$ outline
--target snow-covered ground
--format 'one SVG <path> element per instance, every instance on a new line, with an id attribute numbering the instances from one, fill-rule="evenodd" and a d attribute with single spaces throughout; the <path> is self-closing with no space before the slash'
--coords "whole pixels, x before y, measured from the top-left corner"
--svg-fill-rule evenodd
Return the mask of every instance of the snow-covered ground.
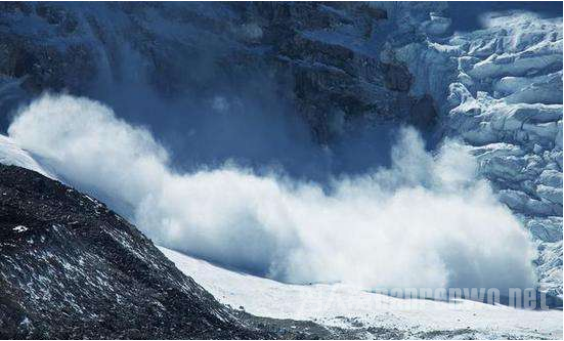
<path id="1" fill-rule="evenodd" d="M 500 305 L 491 305 L 465 300 L 449 303 L 427 300 L 407 300 L 369 292 L 337 284 L 293 285 L 228 270 L 165 248 L 159 249 L 183 272 L 192 278 L 210 292 L 221 302 L 254 315 L 281 319 L 310 320 L 328 326 L 351 328 L 381 328 L 405 331 L 414 336 L 424 333 L 454 331 L 457 338 L 466 335 L 463 330 L 468 330 L 469 335 L 485 338 L 539 338 L 562 339 L 563 313 L 557 310 L 537 311 L 518 309 Z"/>

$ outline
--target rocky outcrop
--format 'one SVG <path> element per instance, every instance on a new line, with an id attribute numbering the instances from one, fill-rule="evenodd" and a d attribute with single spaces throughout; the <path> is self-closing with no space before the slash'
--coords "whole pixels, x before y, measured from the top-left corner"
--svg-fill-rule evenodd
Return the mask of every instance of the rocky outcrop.
<path id="1" fill-rule="evenodd" d="M 81 6 L 53 3 L 38 4 L 24 3 L 2 4 L 0 34 L 0 79 L 6 86 L 0 88 L 0 97 L 23 96 L 44 91 L 67 91 L 73 94 L 105 99 L 115 86 L 145 86 L 146 90 L 171 101 L 184 98 L 189 94 L 192 101 L 199 101 L 209 106 L 220 93 L 235 103 L 253 97 L 274 98 L 293 107 L 307 122 L 314 138 L 322 144 L 329 143 L 359 121 L 374 123 L 405 122 L 417 112 L 416 107 L 423 97 L 409 92 L 414 80 L 410 70 L 398 60 L 381 60 L 379 50 L 395 27 L 397 13 L 394 9 L 363 3 L 209 3 L 188 3 L 85 4 Z"/>
<path id="2" fill-rule="evenodd" d="M 0 165 L 0 338 L 32 339 L 135 338 L 179 339 L 194 338 L 204 339 L 221 338 L 267 338 L 271 335 L 246 326 L 235 317 L 230 310 L 219 303 L 207 292 L 190 278 L 184 275 L 144 236 L 133 226 L 98 201 L 33 171 L 13 166 Z"/>

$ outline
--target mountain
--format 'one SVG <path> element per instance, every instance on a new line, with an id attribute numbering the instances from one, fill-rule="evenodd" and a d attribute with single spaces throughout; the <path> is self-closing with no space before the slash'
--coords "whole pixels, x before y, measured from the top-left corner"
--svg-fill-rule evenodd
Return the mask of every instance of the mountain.
<path id="1" fill-rule="evenodd" d="M 5 132 L 17 108 L 44 92 L 64 92 L 96 99 L 113 107 L 120 119 L 150 127 L 155 136 L 177 156 L 187 154 L 189 166 L 214 165 L 232 158 L 250 159 L 262 166 L 273 160 L 287 166 L 286 158 L 297 158 L 289 164 L 302 166 L 311 156 L 305 145 L 330 156 L 331 164 L 320 172 L 338 176 L 365 171 L 382 165 L 369 162 L 367 155 L 388 153 L 386 140 L 399 126 L 412 125 L 424 132 L 428 149 L 435 153 L 440 145 L 454 139 L 470 150 L 477 163 L 476 177 L 492 185 L 496 200 L 508 207 L 529 235 L 536 249 L 534 263 L 539 290 L 562 299 L 563 182 L 562 177 L 562 4 L 534 3 L 375 2 L 247 3 L 53 3 L 7 2 L 0 5 L 0 128 Z M 34 170 L 56 180 L 58 170 L 45 168 L 40 158 L 24 152 L 11 140 L 0 135 L 0 162 Z M 251 309 L 252 303 L 240 297 L 223 301 L 222 292 L 201 276 L 203 285 L 223 303 L 245 306 L 250 313 L 285 319 L 291 315 Z M 505 327 L 513 337 L 553 337 L 543 331 L 518 332 L 512 323 L 495 332 L 472 327 L 473 336 L 491 333 L 504 338 Z M 14 222 L 5 233 L 15 239 L 35 233 L 30 223 Z M 306 126 L 281 137 L 268 128 L 295 124 L 294 119 Z M 1 264 L 11 268 L 2 275 L 15 281 L 24 258 Z M 240 318 L 256 326 L 244 312 L 222 308 L 236 327 Z M 41 205 L 36 208 L 26 205 L 24 213 L 43 220 Z M 527 323 L 500 309 L 491 313 L 523 324 Z M 153 247 L 145 246 L 149 253 L 168 264 Z M 321 327 L 319 336 L 338 335 Z M 284 293 L 292 287 L 270 283 Z M 300 160 L 292 151 L 308 151 Z M 421 329 L 417 337 L 434 337 Z M 53 237 L 61 248 L 66 239 Z M 57 273 L 38 272 L 47 279 Z M 290 323 L 287 330 L 305 327 Z M 23 279 L 12 285 L 24 289 Z M 278 302 L 294 302 L 283 295 Z M 69 184 L 83 189 L 80 180 Z M 242 335 L 253 330 L 240 326 Z M 14 315 L 13 327 L 23 315 Z M 176 277 L 181 275 L 173 268 L 167 268 Z M 268 283 L 260 280 L 256 285 L 262 288 Z M 388 337 L 408 335 L 401 331 Z M 30 301 L 24 310 L 33 311 Z M 525 315 L 533 320 L 542 315 Z M 174 253 L 162 251 L 176 260 Z M 211 271 L 229 277 L 236 275 Z"/>
<path id="2" fill-rule="evenodd" d="M 277 135 L 251 129 L 262 119 L 260 115 L 237 125 L 238 133 L 230 135 L 217 126 L 238 124 L 225 119 L 224 111 L 267 112 L 297 113 L 305 122 L 313 140 L 335 156 L 332 163 L 342 169 L 373 166 L 357 155 L 382 152 L 367 141 L 368 149 L 343 149 L 343 145 L 356 143 L 350 138 L 376 127 L 374 138 L 381 144 L 389 128 L 410 123 L 431 134 L 430 145 L 439 144 L 447 138 L 461 140 L 471 148 L 479 164 L 478 176 L 490 180 L 499 198 L 517 215 L 538 246 L 537 271 L 542 287 L 556 297 L 562 294 L 562 9 L 534 3 L 490 5 L 427 2 L 321 3 L 94 3 L 82 4 L 9 2 L 2 4 L 0 32 L 0 108 L 5 112 L 44 91 L 62 91 L 97 98 L 113 106 L 128 119 L 152 126 L 168 146 L 180 145 L 203 164 L 237 156 L 282 161 L 296 145 L 274 142 L 277 150 L 258 148 Z M 198 139 L 180 138 L 178 132 L 208 131 L 197 123 L 209 119 L 214 123 L 209 135 L 219 137 Z M 242 153 L 239 134 L 260 138 Z M 185 113 L 204 112 L 204 116 L 191 119 Z M 161 103 L 181 103 L 181 109 Z M 3 115 L 3 126 L 8 125 L 9 115 Z M 292 162 L 301 166 L 302 159 Z"/>
<path id="3" fill-rule="evenodd" d="M 134 88 L 148 97 L 129 98 L 140 103 L 158 95 L 170 102 L 190 98 L 192 108 L 206 109 L 237 106 L 241 102 L 246 109 L 275 111 L 284 110 L 277 103 L 287 103 L 304 118 L 316 140 L 324 144 L 336 137 L 342 129 L 356 121 L 399 122 L 409 120 L 430 124 L 435 114 L 431 98 L 427 96 L 410 96 L 409 91 L 414 79 L 403 63 L 383 62 L 378 54 L 395 24 L 398 11 L 427 11 L 443 7 L 438 4 L 415 5 L 416 9 L 401 5 L 398 9 L 364 3 L 281 3 L 253 2 L 229 3 L 101 3 L 69 4 L 16 2 L 2 5 L 0 36 L 4 42 L 1 48 L 4 56 L 0 70 L 4 78 L 6 100 L 26 96 L 21 93 L 39 93 L 47 89 L 94 97 L 112 103 L 118 86 L 122 97 L 129 96 L 123 88 Z M 144 110 L 141 104 L 134 109 Z"/>
<path id="4" fill-rule="evenodd" d="M 142 338 L 166 339 L 171 338 L 240 338 L 244 339 L 271 338 L 270 334 L 249 327 L 237 319 L 230 310 L 221 304 L 191 278 L 183 274 L 143 235 L 133 226 L 98 201 L 73 189 L 33 171 L 14 166 L 0 165 L 0 339 L 31 339 Z"/>

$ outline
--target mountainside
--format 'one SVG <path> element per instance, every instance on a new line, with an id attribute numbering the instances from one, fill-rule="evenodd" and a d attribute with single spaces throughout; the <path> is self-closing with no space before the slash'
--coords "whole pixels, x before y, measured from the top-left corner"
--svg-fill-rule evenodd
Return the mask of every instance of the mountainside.
<path id="1" fill-rule="evenodd" d="M 35 172 L 14 166 L 0 166 L 0 338 L 64 338 L 68 339 L 93 338 L 244 338 L 264 338 L 270 335 L 246 327 L 234 317 L 232 313 L 189 277 L 184 275 L 144 236 L 133 226 L 96 200 Z"/>
<path id="2" fill-rule="evenodd" d="M 6 109 L 45 90 L 92 96 L 133 111 L 138 121 L 144 110 L 155 111 L 146 120 L 192 132 L 192 121 L 182 115 L 165 120 L 169 107 L 151 106 L 148 98 L 171 102 L 182 100 L 188 111 L 209 112 L 212 118 L 221 122 L 224 112 L 241 110 L 271 113 L 282 109 L 277 105 L 284 102 L 303 117 L 314 140 L 331 148 L 341 136 L 374 126 L 411 124 L 434 133 L 435 144 L 447 137 L 460 139 L 472 147 L 479 164 L 480 176 L 491 181 L 501 201 L 511 208 L 530 232 L 538 245 L 537 270 L 543 287 L 556 296 L 562 296 L 562 19 L 560 14 L 548 18 L 517 10 L 489 14 L 478 4 L 379 2 L 373 3 L 173 3 L 104 3 L 74 4 L 50 3 L 3 3 L 0 18 L 0 54 L 0 106 Z M 194 147 L 211 144 L 214 151 L 240 142 L 236 135 L 197 142 Z M 481 20 L 481 25 L 464 26 L 463 13 Z M 353 156 L 346 153 L 333 161 L 345 165 Z M 115 100 L 114 93 L 131 97 L 127 104 Z M 222 134 L 222 129 L 214 129 L 211 134 Z M 289 149 L 281 148 L 282 156 Z M 226 156 L 237 157 L 229 151 Z"/>
<path id="3" fill-rule="evenodd" d="M 87 193 L 94 180 L 78 178 L 83 174 L 97 174 L 100 162 L 80 164 L 81 147 L 96 144 L 73 134 L 71 154 L 54 140 L 73 127 L 46 117 L 40 139 L 21 147 L 8 130 L 17 108 L 45 92 L 84 96 L 99 101 L 115 111 L 115 122 L 145 127 L 159 152 L 138 165 L 164 159 L 146 174 L 171 166 L 167 181 L 231 160 L 254 161 L 261 167 L 297 168 L 295 179 L 316 182 L 318 172 L 330 180 L 367 173 L 386 164 L 384 154 L 394 154 L 390 141 L 400 126 L 411 125 L 423 134 L 422 150 L 436 157 L 442 145 L 454 140 L 469 151 L 478 165 L 466 181 L 487 181 L 496 204 L 501 202 L 533 245 L 535 288 L 561 300 L 563 293 L 562 67 L 563 59 L 562 10 L 542 3 L 548 10 L 534 12 L 534 3 L 354 2 L 65 3 L 7 2 L 0 4 L 0 130 L 11 137 L 0 136 L 0 163 L 31 169 L 47 177 L 15 167 L 0 167 L 0 275 L 0 337 L 178 337 L 263 338 L 305 326 L 281 323 L 258 319 L 220 304 L 203 289 L 176 269 L 147 238 L 101 203 L 47 178 L 58 179 Z M 271 199 L 250 195 L 219 200 L 228 187 L 245 193 L 246 183 L 234 187 L 198 182 L 198 186 L 182 188 L 217 192 L 217 198 L 201 195 L 216 218 L 216 202 L 225 203 L 226 212 L 240 219 L 237 230 L 227 218 L 210 219 L 224 230 L 181 205 L 164 211 L 187 220 L 158 216 L 150 224 L 171 225 L 171 236 L 179 237 L 186 228 L 218 248 L 218 253 L 235 250 L 231 238 L 249 242 L 249 250 L 262 250 L 256 254 L 237 251 L 223 254 L 264 264 L 293 245 L 279 242 L 294 238 L 277 230 L 267 242 L 255 242 L 265 232 L 264 221 L 282 219 L 281 227 L 295 223 L 284 210 L 287 201 L 272 201 L 272 207 L 258 205 Z M 553 337 L 558 326 L 554 311 L 541 315 L 518 314 L 500 308 L 487 317 L 501 320 L 499 329 L 486 329 L 480 319 L 464 315 L 437 316 L 452 329 L 418 328 L 408 314 L 394 317 L 406 323 L 381 325 L 367 319 L 358 333 L 342 334 L 338 309 L 323 322 L 336 330 L 312 325 L 308 337 L 370 337 L 384 333 L 388 337 Z M 155 202 L 166 208 L 170 197 L 160 195 L 173 193 L 173 201 L 183 203 L 186 197 L 175 192 L 176 183 L 146 182 L 128 173 L 136 182 L 114 180 L 109 187 L 99 186 L 101 196 L 115 211 L 134 204 L 119 201 L 118 190 L 131 195 L 151 186 L 146 206 L 133 207 L 139 217 Z M 189 265 L 184 273 L 199 273 L 197 280 L 223 304 L 251 306 L 248 291 L 227 299 L 220 297 L 230 290 L 247 289 L 245 284 L 235 287 L 217 285 L 192 267 L 193 263 L 163 248 L 166 255 Z M 219 281 L 247 281 L 290 295 L 275 296 L 272 305 L 291 306 L 291 286 L 252 277 L 237 277 L 206 265 L 201 267 L 221 277 Z M 292 314 L 254 305 L 247 313 L 286 320 Z M 346 227 L 352 215 L 368 225 L 355 202 L 338 223 Z M 113 154 L 125 164 L 146 149 L 140 148 Z M 328 198 L 329 206 L 305 206 L 309 209 L 337 211 L 340 202 Z M 537 331 L 526 319 L 537 323 L 550 314 L 547 331 Z M 121 147 L 108 142 L 109 149 L 92 149 L 104 157 Z M 194 245 L 176 237 L 178 250 L 186 244 L 199 251 L 209 244 Z M 101 174 L 117 175 L 122 168 L 107 166 Z M 185 221 L 202 223 L 204 235 Z M 477 261 L 469 251 L 463 265 Z M 316 294 L 307 287 L 298 287 L 300 293 Z M 324 194 L 326 184 L 322 183 L 314 194 Z M 482 237 L 496 234 L 494 225 Z M 354 327 L 355 321 L 345 321 L 345 328 Z M 356 291 L 353 296 L 374 300 Z M 474 324 L 466 332 L 466 318 Z M 142 230 L 149 235 L 154 225 Z M 380 247 L 375 241 L 367 249 Z M 33 125 L 21 125 L 20 132 Z M 305 219 L 308 227 L 316 221 Z"/>
<path id="4" fill-rule="evenodd" d="M 403 63 L 380 60 L 379 51 L 398 22 L 396 17 L 399 12 L 427 11 L 445 6 L 438 4 L 415 5 L 412 10 L 403 5 L 397 10 L 367 3 L 278 3 L 256 2 L 226 3 L 99 3 L 72 4 L 15 3 L 2 4 L 0 36 L 4 42 L 0 50 L 5 57 L 0 68 L 4 80 L 3 93 L 7 100 L 23 96 L 22 92 L 38 93 L 47 89 L 55 91 L 68 90 L 71 94 L 92 96 L 112 102 L 115 88 L 130 87 L 151 97 L 159 96 L 170 102 L 189 99 L 191 108 L 221 112 L 228 108 L 234 110 L 241 105 L 247 110 L 279 111 L 286 102 L 305 119 L 315 139 L 321 143 L 328 143 L 357 121 L 363 124 L 410 121 L 423 127 L 432 125 L 435 112 L 432 98 L 424 95 L 413 96 L 408 92 L 415 80 Z M 136 97 L 137 101 L 146 102 L 147 98 Z"/>

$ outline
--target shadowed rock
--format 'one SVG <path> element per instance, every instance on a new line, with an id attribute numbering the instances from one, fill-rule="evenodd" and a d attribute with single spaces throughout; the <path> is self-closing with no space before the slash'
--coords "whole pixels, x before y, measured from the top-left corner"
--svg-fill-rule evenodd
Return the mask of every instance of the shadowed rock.
<path id="1" fill-rule="evenodd" d="M 219 303 L 207 292 L 190 278 L 184 275 L 144 236 L 132 225 L 110 210 L 103 204 L 66 186 L 32 171 L 17 167 L 0 165 L 0 338 L 54 338 L 71 339 L 94 338 L 154 338 L 158 339 L 179 338 L 267 338 L 272 336 L 248 327 L 233 316 L 230 310 Z"/>

